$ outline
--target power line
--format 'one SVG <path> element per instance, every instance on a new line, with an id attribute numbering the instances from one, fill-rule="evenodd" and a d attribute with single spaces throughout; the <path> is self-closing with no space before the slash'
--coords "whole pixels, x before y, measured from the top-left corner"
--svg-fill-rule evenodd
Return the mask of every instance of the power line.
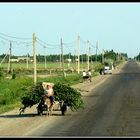
<path id="1" fill-rule="evenodd" d="M 102 52 L 98 49 L 100 48 L 97 48 L 100 53 L 102 54 Z"/>
<path id="2" fill-rule="evenodd" d="M 12 40 L 10 40 L 0 36 L 0 38 L 5 40 L 9 42 Z"/>
<path id="3" fill-rule="evenodd" d="M 44 45 L 37 41 L 36 41 L 40 46 L 45 47 L 51 49 L 56 49 L 56 47 L 50 48 L 51 47 L 47 47 L 47 45 Z"/>
<path id="4" fill-rule="evenodd" d="M 84 40 L 80 38 L 80 41 L 84 44 L 88 43 L 86 42 L 88 41 L 84 41 Z"/>
<path id="5" fill-rule="evenodd" d="M 7 57 L 10 50 L 10 48 L 9 48 L 7 53 L 2 60 L 0 64 L 0 66 L 1 66 L 6 57 Z"/>
<path id="6" fill-rule="evenodd" d="M 43 41 L 37 37 L 36 39 L 44 44 L 48 46 L 60 46 L 60 44 L 49 44 L 44 41 Z"/>
<path id="7" fill-rule="evenodd" d="M 92 48 L 97 48 L 92 44 L 89 40 L 89 44 L 90 44 Z"/>
<path id="8" fill-rule="evenodd" d="M 18 39 L 29 40 L 33 38 L 24 38 L 12 36 L 2 33 L 0 33 L 1 35 L 12 38 Z"/>
<path id="9" fill-rule="evenodd" d="M 71 45 L 75 43 L 76 43 L 77 40 L 67 43 L 62 43 L 65 45 Z"/>
<path id="10" fill-rule="evenodd" d="M 9 42 L 18 43 L 16 44 L 21 43 L 31 43 L 33 42 L 29 42 L 19 41 L 20 42 L 17 41 L 8 39 L 4 37 L 0 36 L 0 38 Z"/>
<path id="11" fill-rule="evenodd" d="M 68 46 L 66 47 L 67 51 L 66 52 L 68 51 L 69 54 L 71 51 L 71 50 Z M 66 54 L 67 54 L 68 53 L 66 53 Z"/>

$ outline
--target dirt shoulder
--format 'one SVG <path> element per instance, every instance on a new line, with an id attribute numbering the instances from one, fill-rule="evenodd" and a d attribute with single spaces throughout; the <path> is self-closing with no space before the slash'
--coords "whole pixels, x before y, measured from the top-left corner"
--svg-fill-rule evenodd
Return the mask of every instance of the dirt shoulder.
<path id="1" fill-rule="evenodd" d="M 24 136 L 30 132 L 30 131 L 38 128 L 42 125 L 47 121 L 48 125 L 52 123 L 55 123 L 57 119 L 60 119 L 60 117 L 57 117 L 61 115 L 61 113 L 62 112 L 58 111 L 55 116 L 46 117 L 45 115 L 43 116 L 37 116 L 37 111 L 36 106 L 32 106 L 34 107 L 29 108 L 28 107 L 22 115 L 19 115 L 19 108 L 12 110 L 8 112 L 6 112 L 2 114 L 0 114 L 0 137 L 11 137 L 20 136 Z M 90 94 L 90 90 L 91 91 L 97 86 L 103 82 L 109 77 L 112 75 L 99 75 L 97 76 L 92 78 L 92 82 L 85 82 L 74 85 L 72 87 L 77 89 L 80 90 L 80 91 L 82 95 L 86 95 Z M 119 65 L 117 68 L 113 70 L 113 74 L 117 73 L 120 71 L 124 64 Z"/>
<path id="2" fill-rule="evenodd" d="M 77 89 L 81 91 L 81 94 L 90 93 L 90 91 L 94 89 L 95 87 L 104 82 L 107 78 L 111 76 L 112 75 L 98 75 L 92 78 L 92 82 L 86 81 L 85 82 L 74 85 L 72 87 Z M 126 62 L 118 66 L 113 70 L 113 74 L 119 73 L 121 69 L 124 65 Z"/>

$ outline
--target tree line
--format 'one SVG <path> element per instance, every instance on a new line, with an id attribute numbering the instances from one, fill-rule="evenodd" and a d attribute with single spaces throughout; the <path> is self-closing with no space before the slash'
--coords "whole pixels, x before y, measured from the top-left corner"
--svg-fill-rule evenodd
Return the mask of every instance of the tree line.
<path id="1" fill-rule="evenodd" d="M 127 54 L 128 53 L 118 53 L 114 52 L 113 48 L 112 50 L 108 51 L 104 51 L 104 54 L 98 54 L 90 55 L 89 57 L 89 61 L 93 61 L 94 63 L 94 61 L 103 62 L 103 59 L 111 59 L 113 61 L 121 60 L 125 59 L 126 60 L 128 59 Z M 51 55 L 46 55 L 46 61 L 49 62 L 59 62 L 60 60 L 60 54 L 49 54 Z M 68 59 L 71 59 L 71 62 L 75 62 L 77 58 L 77 56 L 76 55 L 72 55 L 71 53 L 67 54 L 64 54 L 63 56 L 64 62 L 67 62 Z M 81 54 L 80 57 L 80 62 L 87 62 L 88 60 L 88 55 L 86 54 Z M 44 58 L 45 59 L 44 55 L 38 54 L 36 57 L 38 62 L 44 62 Z M 17 59 L 19 57 L 25 57 L 26 59 L 27 55 L 25 56 L 26 55 L 22 56 L 18 56 L 12 55 L 10 58 L 13 59 Z M 3 54 L 1 55 L 0 56 L 0 61 L 2 61 L 2 60 L 5 56 L 7 54 Z M 6 57 L 4 62 L 8 62 L 9 61 L 9 55 L 6 56 L 8 57 Z M 33 56 L 30 56 L 28 53 L 28 58 L 33 59 Z M 139 57 L 140 59 L 140 54 L 136 57 Z"/>
<path id="2" fill-rule="evenodd" d="M 140 52 L 138 55 L 134 57 L 135 60 L 140 61 Z"/>

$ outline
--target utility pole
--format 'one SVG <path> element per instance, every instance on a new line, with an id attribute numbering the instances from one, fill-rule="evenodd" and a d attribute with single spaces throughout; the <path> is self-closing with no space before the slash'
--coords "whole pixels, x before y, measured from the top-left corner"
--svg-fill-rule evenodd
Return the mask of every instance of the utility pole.
<path id="1" fill-rule="evenodd" d="M 69 51 L 69 56 L 68 67 L 70 67 L 71 59 L 71 53 Z"/>
<path id="2" fill-rule="evenodd" d="M 80 72 L 80 58 L 79 60 L 80 54 L 80 35 L 78 33 L 77 44 L 77 50 L 78 62 L 78 66 L 77 69 L 79 75 Z"/>
<path id="3" fill-rule="evenodd" d="M 28 65 L 29 58 L 28 49 L 28 45 L 26 45 L 27 47 L 27 55 L 26 64 L 27 70 L 29 68 Z"/>
<path id="4" fill-rule="evenodd" d="M 28 65 L 28 61 L 29 57 L 28 56 L 28 52 L 27 55 L 27 61 L 26 59 L 27 66 L 27 70 L 29 68 Z"/>
<path id="5" fill-rule="evenodd" d="M 37 80 L 37 76 L 36 63 L 36 35 L 37 34 L 33 33 L 33 52 L 34 66 L 34 84 L 36 85 Z"/>
<path id="6" fill-rule="evenodd" d="M 83 63 L 83 53 L 81 56 L 82 60 L 82 65 Z"/>
<path id="7" fill-rule="evenodd" d="M 89 43 L 89 61 L 91 61 L 91 65 L 92 65 L 92 61 L 91 48 Z"/>
<path id="8" fill-rule="evenodd" d="M 61 45 L 60 48 L 60 70 L 62 66 L 62 60 L 61 55 L 62 57 L 61 50 Z"/>
<path id="9" fill-rule="evenodd" d="M 69 51 L 69 59 L 71 59 L 71 53 Z"/>
<path id="10" fill-rule="evenodd" d="M 89 69 L 89 54 L 90 52 L 89 41 L 87 41 L 88 54 L 88 71 Z"/>
<path id="11" fill-rule="evenodd" d="M 63 48 L 62 37 L 61 40 L 61 55 L 62 63 L 63 75 L 64 73 L 64 63 L 63 52 Z"/>
<path id="12" fill-rule="evenodd" d="M 89 55 L 90 55 L 90 61 L 92 66 L 92 65 L 93 62 L 92 62 L 92 53 L 91 53 L 91 47 L 89 46 Z M 90 45 L 90 44 L 89 44 Z"/>
<path id="13" fill-rule="evenodd" d="M 96 43 L 96 64 L 97 62 L 97 54 L 98 44 L 98 40 Z"/>
<path id="14" fill-rule="evenodd" d="M 102 63 L 104 63 L 104 50 L 102 50 Z"/>
<path id="15" fill-rule="evenodd" d="M 8 69 L 8 73 L 11 73 L 12 66 L 11 65 L 11 60 L 12 52 L 11 47 L 12 49 L 12 44 L 10 40 L 10 42 L 9 54 L 9 58 Z"/>
<path id="16" fill-rule="evenodd" d="M 118 52 L 118 60 L 120 60 L 120 54 Z"/>
<path id="17" fill-rule="evenodd" d="M 45 66 L 45 70 L 46 68 L 46 47 L 44 45 L 44 56 Z"/>

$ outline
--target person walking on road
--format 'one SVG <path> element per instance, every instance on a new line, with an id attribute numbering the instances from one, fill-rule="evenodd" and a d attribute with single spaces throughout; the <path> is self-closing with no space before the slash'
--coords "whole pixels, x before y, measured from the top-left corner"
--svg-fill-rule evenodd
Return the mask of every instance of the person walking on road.
<path id="1" fill-rule="evenodd" d="M 83 81 L 85 81 L 86 77 L 86 73 L 84 69 L 82 73 Z"/>
<path id="2" fill-rule="evenodd" d="M 91 83 L 92 80 L 91 69 L 88 70 L 88 76 Z"/>

